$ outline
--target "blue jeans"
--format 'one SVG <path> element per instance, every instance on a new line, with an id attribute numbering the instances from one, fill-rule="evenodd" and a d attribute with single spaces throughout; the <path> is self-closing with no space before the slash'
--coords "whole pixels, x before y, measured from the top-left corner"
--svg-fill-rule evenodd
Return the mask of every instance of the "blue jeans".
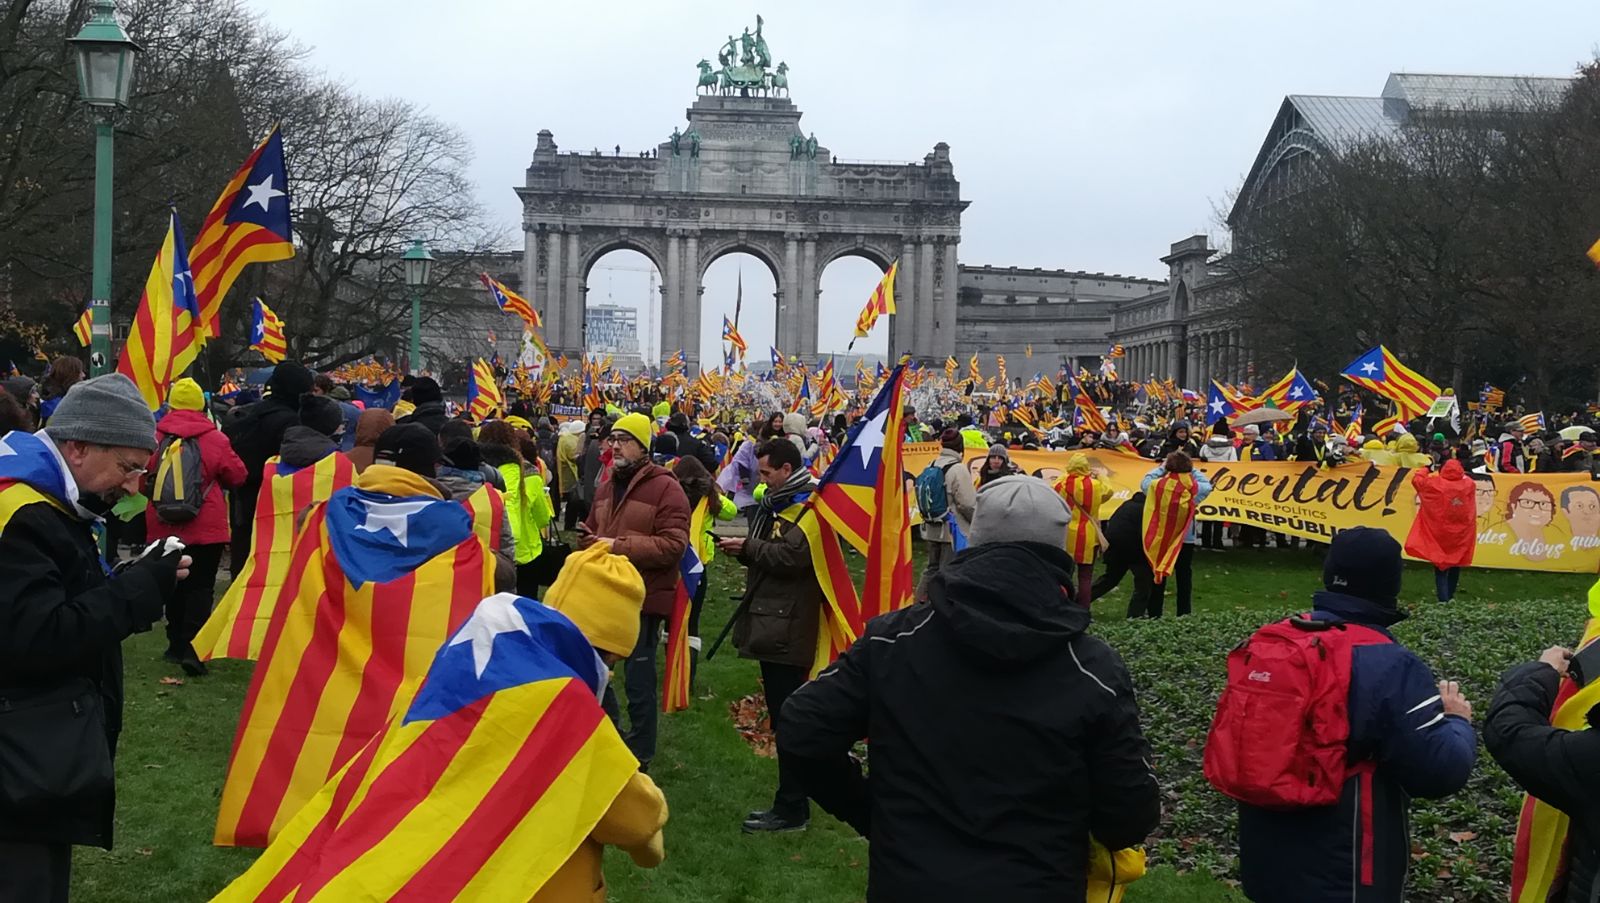
<path id="1" fill-rule="evenodd" d="M 1436 593 L 1439 601 L 1447 602 L 1452 600 L 1458 586 L 1461 569 L 1459 566 L 1446 569 L 1436 569 Z"/>

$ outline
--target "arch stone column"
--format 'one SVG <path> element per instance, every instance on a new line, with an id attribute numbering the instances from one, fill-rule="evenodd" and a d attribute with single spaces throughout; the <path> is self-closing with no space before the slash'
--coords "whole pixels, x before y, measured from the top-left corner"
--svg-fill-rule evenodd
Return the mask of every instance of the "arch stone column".
<path id="1" fill-rule="evenodd" d="M 703 325 L 700 320 L 701 307 L 702 281 L 698 250 L 699 234 L 697 230 L 688 230 L 683 242 L 683 260 L 679 268 L 682 302 L 680 310 L 680 342 L 685 348 L 685 357 L 691 371 L 703 369 L 700 345 Z"/>

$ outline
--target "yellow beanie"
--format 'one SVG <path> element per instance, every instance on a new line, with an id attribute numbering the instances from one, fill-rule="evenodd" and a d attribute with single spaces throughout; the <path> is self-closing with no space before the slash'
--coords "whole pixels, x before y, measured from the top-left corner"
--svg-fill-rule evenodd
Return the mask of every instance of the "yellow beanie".
<path id="1" fill-rule="evenodd" d="M 169 406 L 174 410 L 189 411 L 201 411 L 204 407 L 204 394 L 198 383 L 191 378 L 186 377 L 177 381 L 172 385 L 168 399 Z"/>
<path id="2" fill-rule="evenodd" d="M 623 431 L 634 437 L 644 448 L 649 449 L 651 444 L 652 422 L 646 415 L 639 413 L 630 413 L 618 419 L 612 428 L 612 432 Z"/>
<path id="3" fill-rule="evenodd" d="M 622 656 L 630 655 L 637 642 L 645 590 L 643 580 L 637 569 L 623 556 L 611 554 L 607 543 L 598 543 L 569 556 L 554 583 L 544 596 L 544 604 L 567 615 L 595 648 Z"/>

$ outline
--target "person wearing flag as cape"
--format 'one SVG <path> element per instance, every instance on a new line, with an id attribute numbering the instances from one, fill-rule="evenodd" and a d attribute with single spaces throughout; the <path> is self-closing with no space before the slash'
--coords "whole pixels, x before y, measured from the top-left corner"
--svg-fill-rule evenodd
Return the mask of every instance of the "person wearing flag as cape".
<path id="1" fill-rule="evenodd" d="M 93 527 L 119 498 L 139 492 L 156 439 L 155 421 L 133 380 L 115 373 L 73 385 L 56 409 L 48 429 L 32 434 L 14 430 L 0 438 L 0 626 L 0 834 L 0 900 L 65 901 L 68 897 L 73 844 L 111 848 L 115 802 L 113 760 L 123 715 L 122 640 L 150 629 L 192 562 L 177 539 L 153 544 L 137 559 L 113 571 L 100 554 Z"/>
<path id="2" fill-rule="evenodd" d="M 763 491 L 750 521 L 747 538 L 722 538 L 718 549 L 734 556 L 748 568 L 746 588 L 737 620 L 733 623 L 733 641 L 741 657 L 758 660 L 773 734 L 782 735 L 782 710 L 787 697 L 805 683 L 814 660 L 824 597 L 807 536 L 798 519 L 817 516 L 813 510 L 799 508 L 817 486 L 810 471 L 803 466 L 798 448 L 786 438 L 778 437 L 765 442 L 755 451 Z M 745 833 L 800 831 L 808 827 L 810 810 L 806 794 L 784 756 L 778 756 L 778 783 L 771 809 L 752 811 L 741 825 Z"/>

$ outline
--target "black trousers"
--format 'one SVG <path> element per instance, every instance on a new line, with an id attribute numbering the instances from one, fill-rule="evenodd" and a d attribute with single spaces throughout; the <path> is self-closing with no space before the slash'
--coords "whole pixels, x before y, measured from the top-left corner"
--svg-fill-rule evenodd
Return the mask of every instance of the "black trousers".
<path id="1" fill-rule="evenodd" d="M 1128 618 L 1160 618 L 1163 614 L 1165 590 L 1167 582 L 1175 582 L 1177 615 L 1181 617 L 1191 613 L 1192 595 L 1192 567 L 1195 545 L 1186 542 L 1182 546 L 1171 575 L 1161 583 L 1154 583 L 1153 574 L 1146 566 L 1142 591 L 1139 573 L 1135 571 L 1135 590 L 1128 609 Z"/>
<path id="2" fill-rule="evenodd" d="M 808 668 L 762 661 L 760 669 L 771 726 L 775 738 L 781 735 L 782 727 L 781 708 L 789 696 L 808 681 Z M 810 807 L 801 776 L 792 765 L 786 764 L 784 755 L 778 753 L 778 782 L 771 810 L 781 818 L 792 821 L 809 819 Z"/>
<path id="3" fill-rule="evenodd" d="M 656 662 L 660 630 L 668 618 L 642 613 L 639 636 L 634 651 L 623 663 L 624 690 L 627 698 L 628 729 L 622 733 L 625 743 L 639 761 L 643 770 L 648 770 L 656 749 L 659 708 L 657 693 Z M 620 729 L 621 725 L 615 696 L 609 688 L 602 704 Z"/>
<path id="4" fill-rule="evenodd" d="M 63 843 L 31 843 L 0 841 L 0 901 L 7 903 L 68 903 L 71 865 L 71 845 Z"/>
<path id="5" fill-rule="evenodd" d="M 1199 524 L 1201 544 L 1202 548 L 1211 549 L 1223 549 L 1223 530 L 1224 524 L 1220 521 L 1203 521 Z"/>
<path id="6" fill-rule="evenodd" d="M 702 578 L 691 601 L 687 619 L 687 634 L 689 639 L 691 668 L 690 675 L 690 687 L 692 693 L 696 684 L 701 642 L 699 631 L 699 624 L 704 602 L 710 581 Z"/>
<path id="7" fill-rule="evenodd" d="M 231 534 L 229 547 L 230 557 L 230 576 L 237 577 L 249 556 L 252 537 L 258 487 L 252 488 L 247 486 L 230 493 Z"/>
<path id="8" fill-rule="evenodd" d="M 211 614 L 215 599 L 215 586 L 224 547 L 222 543 L 186 546 L 185 551 L 192 559 L 189 576 L 178 582 L 174 591 L 167 599 L 165 607 L 166 627 L 169 649 L 181 655 L 193 655 L 192 641 Z"/>

